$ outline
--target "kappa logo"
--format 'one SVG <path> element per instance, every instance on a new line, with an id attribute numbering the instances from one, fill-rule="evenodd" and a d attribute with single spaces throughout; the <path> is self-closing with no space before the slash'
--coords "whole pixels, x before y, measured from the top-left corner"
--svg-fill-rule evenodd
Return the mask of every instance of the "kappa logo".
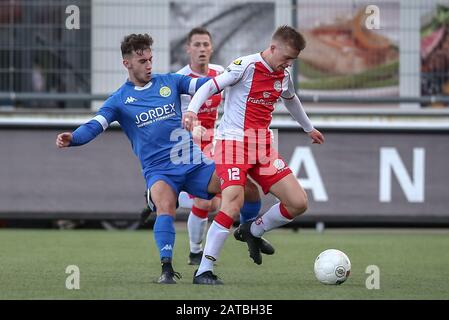
<path id="1" fill-rule="evenodd" d="M 136 101 L 137 101 L 137 99 L 133 97 L 129 96 L 129 98 L 128 96 L 125 102 L 125 104 L 132 103 Z"/>
<path id="2" fill-rule="evenodd" d="M 163 250 L 172 251 L 173 250 L 171 245 L 170 244 L 166 244 L 161 250 L 162 252 Z"/>

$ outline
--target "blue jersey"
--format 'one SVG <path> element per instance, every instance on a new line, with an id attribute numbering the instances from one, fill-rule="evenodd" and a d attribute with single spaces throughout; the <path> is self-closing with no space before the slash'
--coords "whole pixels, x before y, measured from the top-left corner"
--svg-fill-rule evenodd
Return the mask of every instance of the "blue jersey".
<path id="1" fill-rule="evenodd" d="M 175 168 L 180 164 L 172 161 L 173 150 L 189 150 L 190 155 L 201 154 L 201 150 L 192 142 L 191 134 L 181 128 L 181 121 L 182 117 L 180 95 L 185 94 L 193 95 L 198 88 L 210 78 L 194 78 L 177 74 L 158 74 L 153 76 L 149 83 L 144 87 L 136 87 L 132 82 L 128 81 L 109 97 L 94 118 L 74 131 L 71 146 L 75 146 L 85 144 L 102 132 L 114 121 L 118 122 L 130 141 L 134 152 L 139 159 L 145 176 L 147 171 L 160 169 L 169 170 Z M 181 137 L 179 131 L 183 133 Z"/>

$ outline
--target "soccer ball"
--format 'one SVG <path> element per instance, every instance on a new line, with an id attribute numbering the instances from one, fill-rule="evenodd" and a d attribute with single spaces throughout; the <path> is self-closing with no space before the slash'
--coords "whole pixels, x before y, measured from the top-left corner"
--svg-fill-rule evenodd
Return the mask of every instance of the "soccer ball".
<path id="1" fill-rule="evenodd" d="M 323 284 L 339 285 L 346 281 L 350 273 L 351 268 L 351 264 L 349 259 L 347 255 L 341 251 L 336 249 L 329 249 L 320 253 L 316 259 L 315 258 L 314 270 L 316 278 Z"/>

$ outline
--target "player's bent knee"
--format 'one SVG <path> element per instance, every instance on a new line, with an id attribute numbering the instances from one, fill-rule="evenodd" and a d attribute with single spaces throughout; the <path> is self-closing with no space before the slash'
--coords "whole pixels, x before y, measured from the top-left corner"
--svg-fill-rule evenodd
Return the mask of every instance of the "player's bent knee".
<path id="1" fill-rule="evenodd" d="M 163 200 L 155 201 L 155 205 L 158 213 L 165 213 L 174 214 L 176 210 L 176 203 L 173 201 L 165 199 L 161 199 Z"/>
<path id="2" fill-rule="evenodd" d="M 198 208 L 202 210 L 207 210 L 205 211 L 211 212 L 217 210 L 217 207 L 212 200 L 201 200 L 199 201 L 195 201 L 194 205 Z"/>
<path id="3" fill-rule="evenodd" d="M 302 204 L 296 207 L 297 213 L 297 215 L 301 215 L 305 213 L 307 211 L 308 207 L 308 202 L 306 199 Z"/>
<path id="4" fill-rule="evenodd" d="M 308 198 L 306 193 L 302 194 L 302 195 L 292 199 L 289 199 L 288 204 L 287 202 L 286 206 L 290 213 L 291 212 L 293 216 L 298 216 L 304 214 L 308 207 Z"/>
<path id="5" fill-rule="evenodd" d="M 221 206 L 220 211 L 222 211 L 231 216 L 234 220 L 237 219 L 240 213 L 241 206 L 239 204 L 235 203 L 230 203 L 232 204 L 223 205 Z"/>
<path id="6" fill-rule="evenodd" d="M 218 202 L 212 201 L 210 207 L 211 208 L 207 211 L 212 212 L 214 212 L 218 210 L 220 206 L 220 202 Z"/>
<path id="7" fill-rule="evenodd" d="M 292 212 L 292 216 L 295 217 L 301 215 L 303 215 L 306 211 L 308 207 L 307 208 L 307 203 L 303 203 L 305 204 L 294 204 L 294 206 L 290 207 L 288 207 L 290 213 L 291 212 Z"/>

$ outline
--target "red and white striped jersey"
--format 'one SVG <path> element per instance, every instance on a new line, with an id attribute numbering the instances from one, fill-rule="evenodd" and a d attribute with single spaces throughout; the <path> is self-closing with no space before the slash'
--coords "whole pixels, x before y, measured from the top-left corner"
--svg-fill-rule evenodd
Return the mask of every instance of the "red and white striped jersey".
<path id="1" fill-rule="evenodd" d="M 198 119 L 201 123 L 201 125 L 207 129 L 213 129 L 215 126 L 215 122 L 217 118 L 217 111 L 222 99 L 222 93 L 217 93 L 211 97 L 203 104 L 198 112 Z M 209 70 L 207 77 L 214 77 L 224 72 L 224 68 L 222 66 L 214 64 L 208 64 Z M 195 78 L 204 77 L 204 75 L 199 74 L 195 72 L 191 69 L 189 65 L 187 65 L 181 69 L 176 73 L 180 74 L 185 75 Z M 181 95 L 181 109 L 183 113 L 186 111 L 188 106 L 191 99 L 191 95 Z"/>
<path id="2" fill-rule="evenodd" d="M 281 98 L 290 99 L 294 97 L 295 91 L 290 70 L 286 69 L 283 71 L 274 71 L 263 59 L 260 53 L 258 53 L 236 59 L 225 71 L 219 78 L 213 80 L 219 91 L 226 87 L 225 93 L 226 97 L 224 108 L 224 112 L 220 124 L 217 129 L 216 138 L 224 140 L 234 140 L 243 141 L 245 130 L 249 129 L 262 130 L 267 130 L 269 135 L 269 126 L 271 122 L 275 103 Z"/>

